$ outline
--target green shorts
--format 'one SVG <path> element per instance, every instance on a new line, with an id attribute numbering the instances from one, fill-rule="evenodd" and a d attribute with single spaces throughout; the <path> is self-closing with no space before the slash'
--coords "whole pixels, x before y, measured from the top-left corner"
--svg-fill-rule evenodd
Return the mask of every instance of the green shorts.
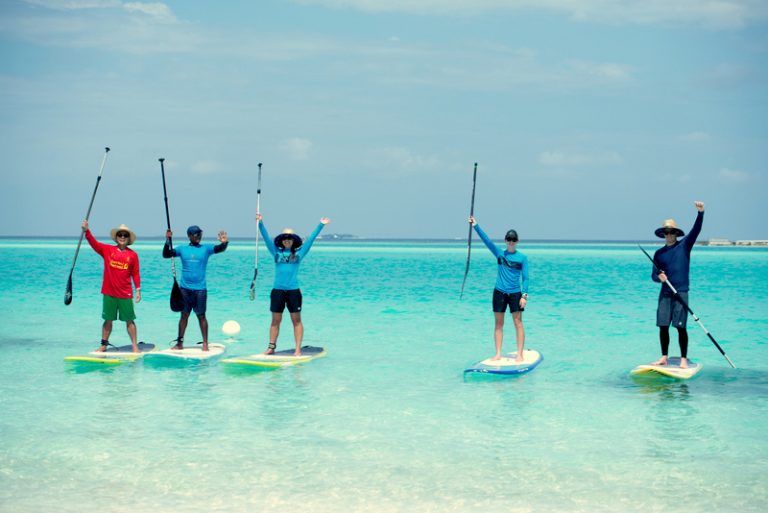
<path id="1" fill-rule="evenodd" d="M 102 317 L 104 320 L 113 321 L 118 319 L 118 313 L 119 315 L 119 320 L 126 322 L 136 320 L 132 298 L 118 298 L 104 294 L 103 297 L 103 306 Z"/>

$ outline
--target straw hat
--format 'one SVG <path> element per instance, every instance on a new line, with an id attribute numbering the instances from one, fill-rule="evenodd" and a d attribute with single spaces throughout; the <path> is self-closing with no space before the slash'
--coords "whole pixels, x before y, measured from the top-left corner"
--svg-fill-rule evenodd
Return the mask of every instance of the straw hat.
<path id="1" fill-rule="evenodd" d="M 129 240 L 128 245 L 133 244 L 137 238 L 135 233 L 128 227 L 124 224 L 123 224 L 111 230 L 111 237 L 113 241 L 117 242 L 116 234 L 121 231 L 125 231 L 129 233 Z"/>
<path id="2" fill-rule="evenodd" d="M 655 235 L 660 238 L 665 238 L 665 230 L 675 229 L 677 237 L 681 237 L 685 235 L 684 231 L 679 228 L 676 223 L 674 219 L 666 219 L 663 223 L 661 227 L 655 230 Z"/>
<path id="3" fill-rule="evenodd" d="M 275 246 L 279 249 L 283 248 L 282 244 L 283 240 L 288 239 L 293 239 L 293 250 L 298 249 L 303 243 L 301 237 L 296 234 L 291 228 L 285 228 L 281 234 L 275 237 L 274 242 Z"/>

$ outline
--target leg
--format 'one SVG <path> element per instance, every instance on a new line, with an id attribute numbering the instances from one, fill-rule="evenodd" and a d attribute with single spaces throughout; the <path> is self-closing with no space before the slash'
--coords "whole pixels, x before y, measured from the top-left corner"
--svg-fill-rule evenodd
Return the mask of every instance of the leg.
<path id="1" fill-rule="evenodd" d="M 494 334 L 495 348 L 496 352 L 494 357 L 491 359 L 496 360 L 501 359 L 501 354 L 503 338 L 504 316 L 504 312 L 494 312 L 495 325 L 494 330 Z"/>
<path id="2" fill-rule="evenodd" d="M 188 323 L 188 319 L 191 313 L 183 311 L 181 314 L 179 322 L 178 331 L 177 344 L 171 348 L 179 350 L 183 349 L 183 342 L 185 333 Z"/>
<path id="3" fill-rule="evenodd" d="M 97 349 L 97 351 L 102 352 L 106 351 L 108 345 L 108 341 L 112 331 L 113 321 L 109 320 L 105 320 L 103 324 L 102 331 L 102 342 L 100 348 Z"/>
<path id="4" fill-rule="evenodd" d="M 269 336 L 269 346 L 267 350 L 264 354 L 273 354 L 276 347 L 276 342 L 278 338 L 280 329 L 280 324 L 283 316 L 282 312 L 272 312 L 272 317 Z"/>
<path id="5" fill-rule="evenodd" d="M 516 332 L 517 354 L 515 360 L 519 362 L 523 361 L 523 351 L 524 347 L 525 335 L 523 323 L 522 318 L 522 311 L 517 311 L 512 313 L 512 316 Z"/>
<path id="6" fill-rule="evenodd" d="M 208 351 L 208 323 L 207 319 L 203 313 L 202 315 L 198 315 L 198 319 L 203 340 L 203 351 Z"/>
<path id="7" fill-rule="evenodd" d="M 681 353 L 681 357 L 680 368 L 688 368 L 687 354 L 688 342 L 688 336 L 686 328 L 677 328 L 679 344 Z"/>
<path id="8" fill-rule="evenodd" d="M 659 335 L 662 355 L 660 359 L 651 363 L 651 365 L 666 365 L 668 360 L 669 336 L 669 326 L 659 326 Z"/>
<path id="9" fill-rule="evenodd" d="M 136 353 L 140 352 L 137 342 L 137 329 L 136 325 L 134 321 L 130 320 L 131 321 L 126 321 L 126 326 L 133 348 L 133 352 Z"/>
<path id="10" fill-rule="evenodd" d="M 294 356 L 301 356 L 301 346 L 303 338 L 303 334 L 304 330 L 300 312 L 291 312 L 290 315 L 293 325 L 294 329 L 295 347 L 295 351 Z"/>

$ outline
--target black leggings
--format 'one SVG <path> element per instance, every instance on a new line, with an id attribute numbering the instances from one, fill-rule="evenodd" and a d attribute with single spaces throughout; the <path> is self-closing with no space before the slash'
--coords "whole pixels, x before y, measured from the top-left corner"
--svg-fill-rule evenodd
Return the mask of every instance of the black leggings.
<path id="1" fill-rule="evenodd" d="M 661 351 L 663 356 L 667 356 L 670 342 L 669 326 L 661 326 L 659 336 L 660 334 Z M 677 328 L 678 332 L 678 337 L 681 355 L 682 358 L 687 358 L 688 339 L 687 328 Z"/>

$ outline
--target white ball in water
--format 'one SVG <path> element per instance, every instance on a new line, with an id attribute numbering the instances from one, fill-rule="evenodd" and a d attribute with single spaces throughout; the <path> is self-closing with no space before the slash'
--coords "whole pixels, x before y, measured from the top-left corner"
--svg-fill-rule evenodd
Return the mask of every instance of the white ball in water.
<path id="1" fill-rule="evenodd" d="M 222 332 L 226 335 L 231 337 L 235 336 L 239 334 L 241 330 L 239 323 L 233 320 L 229 320 L 224 323 L 222 327 Z"/>

